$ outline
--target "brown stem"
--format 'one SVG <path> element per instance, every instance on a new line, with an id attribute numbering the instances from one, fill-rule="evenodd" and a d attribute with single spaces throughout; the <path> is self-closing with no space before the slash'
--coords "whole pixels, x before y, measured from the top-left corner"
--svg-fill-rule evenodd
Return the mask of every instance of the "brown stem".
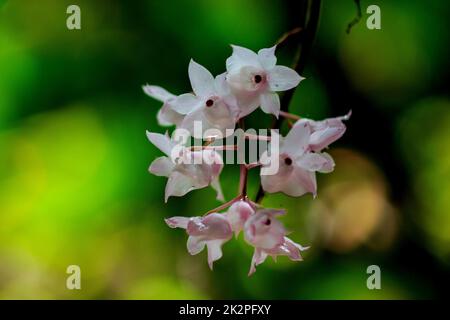
<path id="1" fill-rule="evenodd" d="M 298 49 L 294 61 L 293 68 L 301 75 L 306 65 L 307 57 L 311 49 L 318 26 L 320 14 L 321 0 L 304 0 L 303 3 L 305 11 L 301 12 L 301 16 L 299 22 L 299 28 L 303 31 L 298 34 L 302 36 L 294 38 L 297 40 Z M 294 93 L 295 89 L 290 90 L 285 92 L 280 101 L 280 113 L 288 113 L 289 105 Z M 255 202 L 260 203 L 264 197 L 265 193 L 260 183 Z M 272 129 L 280 129 L 284 119 L 284 117 L 280 117 L 275 120 L 272 126 Z"/>
<path id="2" fill-rule="evenodd" d="M 227 202 L 215 208 L 210 210 L 203 215 L 205 216 L 212 213 L 216 213 L 221 211 L 227 208 L 233 204 L 233 203 L 242 199 L 245 198 L 245 197 L 240 194 L 239 195 Z"/>
<path id="3" fill-rule="evenodd" d="M 247 194 L 247 183 L 248 173 L 248 169 L 246 164 L 240 164 L 240 177 L 239 190 L 239 194 L 243 196 L 244 198 Z"/>
<path id="4" fill-rule="evenodd" d="M 287 119 L 291 119 L 296 121 L 300 119 L 301 119 L 301 117 L 294 114 L 283 111 L 282 112 L 281 110 L 279 114 L 283 117 Z"/>
<path id="5" fill-rule="evenodd" d="M 296 37 L 298 37 L 303 29 L 301 27 L 297 27 L 285 33 L 277 40 L 276 44 L 278 49 L 285 45 L 287 43 L 293 38 Z"/>

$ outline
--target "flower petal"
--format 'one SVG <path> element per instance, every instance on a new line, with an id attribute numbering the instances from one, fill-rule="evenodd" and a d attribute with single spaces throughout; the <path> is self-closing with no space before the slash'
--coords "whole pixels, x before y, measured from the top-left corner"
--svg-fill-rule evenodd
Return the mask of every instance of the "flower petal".
<path id="1" fill-rule="evenodd" d="M 257 266 L 263 263 L 267 257 L 267 255 L 263 250 L 256 248 L 255 248 L 251 263 L 250 269 L 248 275 L 249 276 L 253 274 L 256 270 L 256 266 Z"/>
<path id="2" fill-rule="evenodd" d="M 246 48 L 234 45 L 231 45 L 233 52 L 231 56 L 226 60 L 226 68 L 228 72 L 234 71 L 239 69 L 244 66 L 250 66 L 261 67 L 258 58 L 257 54 L 251 50 Z"/>
<path id="3" fill-rule="evenodd" d="M 260 106 L 262 110 L 266 113 L 275 115 L 276 118 L 278 118 L 280 110 L 280 100 L 278 94 L 274 93 L 265 93 L 267 94 L 262 94 L 260 97 Z"/>
<path id="4" fill-rule="evenodd" d="M 294 171 L 295 180 L 298 190 L 293 189 L 294 185 L 289 186 L 289 188 L 286 188 L 283 192 L 289 195 L 294 196 L 300 196 L 308 192 L 312 193 L 315 198 L 317 194 L 317 186 L 316 177 L 315 173 L 296 167 Z"/>
<path id="5" fill-rule="evenodd" d="M 261 184 L 264 191 L 271 193 L 282 192 L 293 197 L 298 197 L 309 192 L 315 193 L 315 173 L 298 168 L 293 167 L 286 169 L 286 166 L 280 163 L 280 168 L 278 173 L 274 175 L 263 175 L 263 167 L 261 170 Z"/>
<path id="6" fill-rule="evenodd" d="M 143 86 L 143 89 L 146 94 L 151 97 L 159 101 L 163 102 L 167 101 L 167 100 L 175 97 L 176 96 L 172 94 L 163 88 L 158 86 L 148 85 L 148 84 Z"/>
<path id="7" fill-rule="evenodd" d="M 183 196 L 192 190 L 202 188 L 197 186 L 195 182 L 192 178 L 175 171 L 170 175 L 166 185 L 165 192 L 165 202 L 167 202 L 170 196 Z"/>
<path id="8" fill-rule="evenodd" d="M 308 146 L 311 132 L 310 125 L 308 121 L 303 119 L 297 121 L 291 129 L 283 141 L 282 146 L 280 149 L 280 152 L 285 153 L 292 157 L 297 157 L 303 154 L 306 150 Z"/>
<path id="9" fill-rule="evenodd" d="M 285 66 L 276 66 L 269 71 L 268 78 L 269 86 L 272 91 L 283 91 L 291 89 L 297 86 L 300 81 L 304 79 L 294 70 Z"/>
<path id="10" fill-rule="evenodd" d="M 308 152 L 296 160 L 296 164 L 302 168 L 312 172 L 317 171 L 327 173 L 333 171 L 335 165 L 333 160 L 329 154 L 325 153 L 321 154 L 322 153 L 316 153 Z"/>
<path id="11" fill-rule="evenodd" d="M 248 218 L 255 212 L 248 202 L 241 200 L 232 204 L 227 211 L 226 215 L 232 227 L 232 229 L 236 236 L 239 234 Z"/>
<path id="12" fill-rule="evenodd" d="M 186 229 L 190 218 L 178 216 L 175 216 L 164 220 L 169 227 L 174 228 L 181 228 Z"/>
<path id="13" fill-rule="evenodd" d="M 191 58 L 188 69 L 189 76 L 192 88 L 195 94 L 199 97 L 207 97 L 215 93 L 215 83 L 214 78 L 210 72 L 204 67 L 196 62 Z"/>
<path id="14" fill-rule="evenodd" d="M 274 210 L 269 209 L 267 210 L 259 210 L 254 214 L 248 218 L 244 225 L 244 237 L 247 242 L 255 247 L 263 249 L 271 249 L 283 243 L 286 231 L 281 222 L 276 219 Z"/>
<path id="15" fill-rule="evenodd" d="M 345 133 L 346 127 L 343 121 L 348 120 L 351 114 L 351 110 L 347 115 L 344 116 L 326 119 L 322 121 L 316 121 L 310 120 L 312 131 L 310 142 L 310 146 L 311 150 L 319 152 L 338 139 Z"/>
<path id="16" fill-rule="evenodd" d="M 219 260 L 222 256 L 222 251 L 221 247 L 224 242 L 224 240 L 215 240 L 211 241 L 205 242 L 208 250 L 208 264 L 211 270 L 213 269 L 213 262 Z"/>
<path id="17" fill-rule="evenodd" d="M 204 249 L 206 242 L 199 237 L 193 236 L 189 236 L 187 243 L 187 249 L 188 251 L 191 255 L 195 255 L 199 253 Z"/>
<path id="18" fill-rule="evenodd" d="M 277 59 L 275 55 L 276 45 L 270 48 L 265 48 L 258 51 L 258 54 L 259 60 L 264 69 L 268 70 L 273 68 L 276 64 Z"/>
<path id="19" fill-rule="evenodd" d="M 152 162 L 149 168 L 149 172 L 155 175 L 160 176 L 168 177 L 174 169 L 175 165 L 171 160 L 170 158 L 164 156 L 156 159 Z"/>
<path id="20" fill-rule="evenodd" d="M 166 126 L 179 125 L 183 119 L 185 117 L 171 108 L 170 103 L 167 102 L 163 104 L 163 105 L 157 114 L 157 118 L 158 124 L 162 126 Z"/>
<path id="21" fill-rule="evenodd" d="M 200 108 L 186 115 L 183 119 L 179 126 L 180 128 L 185 129 L 195 138 L 202 139 L 204 132 L 212 127 L 205 117 L 202 108 Z"/>
<path id="22" fill-rule="evenodd" d="M 147 131 L 146 133 L 148 138 L 153 145 L 154 145 L 164 153 L 168 156 L 170 157 L 172 148 L 173 148 L 174 144 L 171 140 L 168 135 L 158 134 L 160 133 L 155 133 Z"/>
<path id="23" fill-rule="evenodd" d="M 171 103 L 172 108 L 177 112 L 183 115 L 189 114 L 190 113 L 198 109 L 202 104 L 202 100 L 190 93 L 186 93 L 176 97 Z"/>
<path id="24" fill-rule="evenodd" d="M 224 201 L 225 200 L 224 197 L 221 186 L 218 176 L 211 181 L 211 186 L 217 193 L 216 199 L 220 201 Z"/>
<path id="25" fill-rule="evenodd" d="M 220 74 L 215 77 L 214 82 L 215 91 L 218 95 L 222 97 L 230 94 L 230 88 L 226 80 L 226 77 L 227 75 L 225 71 L 224 73 Z"/>

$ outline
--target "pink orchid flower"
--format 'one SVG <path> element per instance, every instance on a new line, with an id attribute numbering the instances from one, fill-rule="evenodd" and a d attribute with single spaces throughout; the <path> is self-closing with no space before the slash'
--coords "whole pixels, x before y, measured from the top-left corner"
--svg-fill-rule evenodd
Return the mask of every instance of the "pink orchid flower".
<path id="1" fill-rule="evenodd" d="M 282 255 L 288 256 L 291 260 L 298 261 L 302 260 L 300 252 L 307 249 L 295 243 L 290 239 L 286 237 L 286 231 L 282 224 L 276 218 L 276 216 L 284 214 L 285 210 L 269 209 L 260 209 L 246 221 L 244 227 L 245 240 L 255 248 L 250 268 L 249 275 L 253 274 L 256 270 L 256 266 L 264 262 L 267 256 L 271 255 L 275 260 L 277 256 Z"/>
<path id="2" fill-rule="evenodd" d="M 153 161 L 149 168 L 149 172 L 158 176 L 169 177 L 165 189 L 165 203 L 170 196 L 183 196 L 193 190 L 203 188 L 210 185 L 217 191 L 217 199 L 223 201 L 223 195 L 219 180 L 219 176 L 223 167 L 223 161 L 220 155 L 213 150 L 190 151 L 188 148 L 179 148 L 180 146 L 170 139 L 168 135 L 147 132 L 147 136 L 150 141 L 166 155 L 158 158 Z M 173 150 L 179 150 L 178 158 L 174 158 Z"/>
<path id="3" fill-rule="evenodd" d="M 203 132 L 209 129 L 215 129 L 220 131 L 223 137 L 227 135 L 226 128 L 232 133 L 237 120 L 237 108 L 234 96 L 231 93 L 225 79 L 225 74 L 218 75 L 216 78 L 204 67 L 192 60 L 190 60 L 188 71 L 191 84 L 194 94 L 188 93 L 178 96 L 170 102 L 171 107 L 177 112 L 185 116 L 183 120 L 180 124 L 180 128 L 187 129 L 196 138 L 202 138 Z M 201 123 L 203 128 L 199 135 L 194 128 L 195 123 Z"/>
<path id="4" fill-rule="evenodd" d="M 226 60 L 227 80 L 238 101 L 240 111 L 239 118 L 243 117 L 251 113 L 259 106 L 266 113 L 272 114 L 278 117 L 280 109 L 280 102 L 278 94 L 275 92 L 288 90 L 297 86 L 303 78 L 293 69 L 283 66 L 276 65 L 277 59 L 275 53 L 276 46 L 259 50 L 258 53 L 243 47 L 232 45 L 233 52 L 231 56 Z"/>
<path id="5" fill-rule="evenodd" d="M 312 132 L 311 123 L 307 120 L 301 119 L 295 123 L 285 138 L 279 137 L 280 144 L 279 153 L 279 168 L 277 173 L 271 175 L 267 169 L 271 163 L 266 151 L 261 158 L 263 165 L 260 172 L 261 176 L 261 183 L 264 190 L 271 193 L 278 192 L 282 192 L 291 196 L 297 197 L 309 192 L 315 197 L 317 193 L 317 186 L 315 172 L 329 173 L 334 170 L 334 162 L 331 156 L 326 153 L 312 152 L 310 145 Z M 317 144 L 320 145 L 320 139 Z"/>
<path id="6" fill-rule="evenodd" d="M 186 229 L 186 231 L 189 236 L 187 243 L 187 247 L 188 251 L 191 255 L 195 255 L 202 251 L 206 245 L 208 252 L 208 264 L 211 270 L 213 267 L 213 262 L 216 261 L 222 257 L 222 245 L 232 238 L 232 226 L 224 214 L 213 213 L 203 217 L 194 217 L 190 218 L 184 217 L 174 217 L 164 220 L 170 228 L 181 228 Z"/>

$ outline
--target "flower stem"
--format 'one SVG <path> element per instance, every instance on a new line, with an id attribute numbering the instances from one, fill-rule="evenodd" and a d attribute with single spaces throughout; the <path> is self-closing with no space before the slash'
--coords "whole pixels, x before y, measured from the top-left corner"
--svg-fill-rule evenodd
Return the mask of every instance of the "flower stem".
<path id="1" fill-rule="evenodd" d="M 279 111 L 281 112 L 279 114 L 283 117 L 287 119 L 291 119 L 297 121 L 297 120 L 301 119 L 301 117 L 291 113 L 283 111 Z"/>
<path id="2" fill-rule="evenodd" d="M 215 208 L 210 210 L 203 215 L 205 216 L 212 213 L 217 213 L 227 208 L 237 201 L 241 200 L 246 197 L 240 194 L 239 195 L 227 202 Z"/>
<path id="3" fill-rule="evenodd" d="M 248 169 L 246 164 L 240 164 L 240 175 L 239 190 L 239 194 L 244 197 L 247 195 L 247 185 Z"/>

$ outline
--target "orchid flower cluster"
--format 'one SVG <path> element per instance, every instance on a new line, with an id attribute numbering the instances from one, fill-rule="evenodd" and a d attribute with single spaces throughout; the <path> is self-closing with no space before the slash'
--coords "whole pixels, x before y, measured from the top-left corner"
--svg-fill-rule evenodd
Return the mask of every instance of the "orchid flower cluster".
<path id="1" fill-rule="evenodd" d="M 289 119 L 291 129 L 284 138 L 274 129 L 269 136 L 247 135 L 246 138 L 268 141 L 267 148 L 261 155 L 256 163 L 242 163 L 239 195 L 202 216 L 192 217 L 175 216 L 164 220 L 170 228 L 184 228 L 188 234 L 187 247 L 189 254 L 195 255 L 207 247 L 209 268 L 213 269 L 213 262 L 221 258 L 223 244 L 243 231 L 245 241 L 254 248 L 249 274 L 255 273 L 256 267 L 268 257 L 286 256 L 295 261 L 302 260 L 301 252 L 307 249 L 288 238 L 286 229 L 278 219 L 286 210 L 266 208 L 248 198 L 246 192 L 247 171 L 252 168 L 260 168 L 261 186 L 264 191 L 270 193 L 282 192 L 290 196 L 298 197 L 310 192 L 315 197 L 317 193 L 316 172 L 327 173 L 333 171 L 335 164 L 331 156 L 323 150 L 343 135 L 346 129 L 343 120 L 347 120 L 350 115 L 318 121 L 302 118 L 280 110 L 280 101 L 278 92 L 293 89 L 304 79 L 294 70 L 285 66 L 277 65 L 276 46 L 259 50 L 257 54 L 249 49 L 232 45 L 233 53 L 226 61 L 226 72 L 215 77 L 204 67 L 193 60 L 189 62 L 188 73 L 193 92 L 175 95 L 158 86 L 147 85 L 143 87 L 145 94 L 164 103 L 156 116 L 160 126 L 177 126 L 172 135 L 147 132 L 148 139 L 166 155 L 152 161 L 149 170 L 152 174 L 168 178 L 165 190 L 165 202 L 172 196 L 183 196 L 193 190 L 211 186 L 217 193 L 217 199 L 224 201 L 219 179 L 224 163 L 219 151 L 236 150 L 236 145 L 216 146 L 210 143 L 234 134 L 236 125 L 259 107 L 264 112 L 277 118 L 281 116 Z M 196 147 L 186 145 L 189 137 L 207 142 Z M 277 171 L 272 170 L 275 162 Z"/>

